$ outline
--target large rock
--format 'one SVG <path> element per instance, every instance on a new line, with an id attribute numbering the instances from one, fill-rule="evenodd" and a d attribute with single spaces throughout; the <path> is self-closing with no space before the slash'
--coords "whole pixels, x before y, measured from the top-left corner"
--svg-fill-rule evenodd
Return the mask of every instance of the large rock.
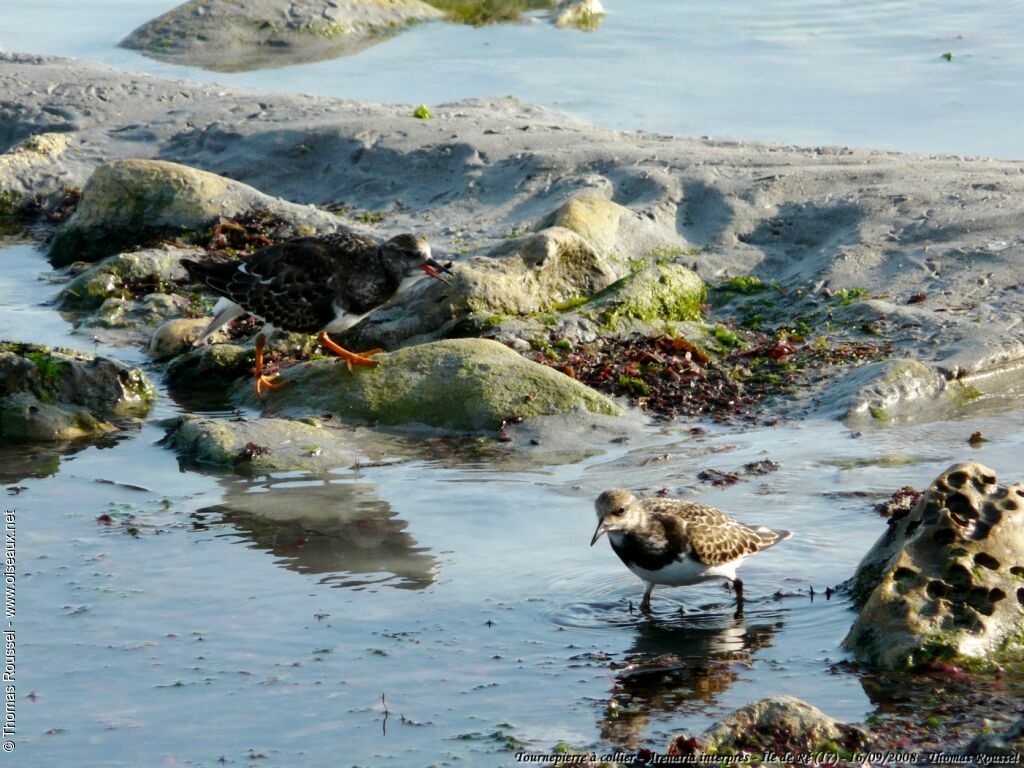
<path id="1" fill-rule="evenodd" d="M 101 435 L 119 429 L 114 421 L 146 415 L 156 393 L 141 370 L 129 367 L 117 361 L 70 350 L 49 349 L 42 346 L 3 341 L 0 345 L 0 436 L 9 441 L 64 441 Z"/>
<path id="2" fill-rule="evenodd" d="M 1005 652 L 1019 651 L 1024 623 L 1024 504 L 1024 484 L 998 486 L 994 471 L 978 463 L 955 464 L 940 475 L 912 511 L 899 519 L 890 519 L 888 529 L 862 561 L 848 587 L 861 610 L 844 643 L 860 659 L 887 669 L 902 669 L 932 660 L 995 661 Z"/>
<path id="3" fill-rule="evenodd" d="M 173 359 L 168 366 L 166 374 L 168 383 L 173 389 L 208 391 L 215 390 L 224 391 L 238 379 L 249 375 L 254 364 L 254 350 L 250 347 L 227 343 L 218 343 L 189 350 Z"/>
<path id="4" fill-rule="evenodd" d="M 194 258 L 203 256 L 204 252 L 198 249 L 183 249 L 163 247 L 118 254 L 104 259 L 80 273 L 57 296 L 57 304 L 61 309 L 76 310 L 88 310 L 97 308 L 109 297 L 122 297 L 128 293 L 157 293 L 169 283 L 185 279 L 188 273 L 180 263 L 182 258 Z"/>
<path id="5" fill-rule="evenodd" d="M 620 280 L 592 301 L 579 307 L 580 314 L 592 316 L 606 328 L 614 331 L 622 330 L 631 325 L 659 326 L 667 323 L 699 320 L 707 289 L 698 275 L 691 270 L 678 264 L 664 263 L 647 267 Z"/>
<path id="6" fill-rule="evenodd" d="M 606 198 L 584 193 L 572 198 L 541 220 L 537 227 L 538 231 L 553 226 L 566 228 L 579 234 L 599 252 L 608 257 L 625 261 L 631 258 L 641 258 L 652 252 L 670 250 L 684 252 L 684 243 L 675 233 L 660 225 L 651 218 Z"/>
<path id="7" fill-rule="evenodd" d="M 157 160 L 118 160 L 99 166 L 88 180 L 75 213 L 58 231 L 51 243 L 49 257 L 54 266 L 63 266 L 75 261 L 94 261 L 149 240 L 184 234 L 208 227 L 219 216 L 234 217 L 265 210 L 288 223 L 287 230 L 278 234 L 285 237 L 337 230 L 337 217 L 309 206 L 301 206 L 268 196 L 245 184 L 187 166 Z"/>
<path id="8" fill-rule="evenodd" d="M 136 29 L 120 43 L 123 47 L 137 49 L 154 58 L 222 71 L 236 71 L 319 60 L 354 53 L 413 23 L 441 17 L 441 12 L 419 0 L 234 0 L 191 0 Z"/>
<path id="9" fill-rule="evenodd" d="M 451 285 L 425 284 L 424 289 L 403 295 L 392 304 L 375 312 L 346 336 L 346 340 L 360 347 L 394 347 L 408 339 L 443 334 L 463 320 L 476 327 L 509 316 L 526 316 L 537 313 L 555 311 L 585 300 L 613 283 L 621 274 L 614 261 L 602 256 L 579 234 L 561 227 L 553 227 L 498 245 L 485 256 L 457 263 L 454 267 L 455 275 Z"/>
<path id="10" fill-rule="evenodd" d="M 797 698 L 786 695 L 777 695 L 754 702 L 734 712 L 705 731 L 698 741 L 701 751 L 716 755 L 759 754 L 768 751 L 778 754 L 789 752 L 826 752 L 837 753 L 857 751 L 868 744 L 868 734 L 859 728 L 838 722 L 817 708 Z"/>
<path id="11" fill-rule="evenodd" d="M 169 432 L 167 442 L 185 459 L 192 462 L 234 468 L 241 471 L 289 471 L 294 470 L 321 471 L 351 465 L 364 455 L 342 437 L 340 430 L 302 421 L 269 418 L 247 421 L 205 418 L 186 418 Z"/>
<path id="12" fill-rule="evenodd" d="M 282 374 L 289 385 L 267 397 L 266 408 L 269 413 L 336 413 L 347 418 L 373 421 L 384 425 L 421 424 L 461 431 L 497 430 L 508 417 L 529 417 L 567 412 L 579 408 L 598 414 L 621 415 L 621 410 L 608 398 L 554 370 L 528 360 L 499 343 L 481 339 L 457 339 L 429 343 L 378 355 L 379 367 L 360 367 L 350 374 L 337 360 L 324 360 L 293 366 Z M 247 396 L 254 397 L 246 385 Z"/>
<path id="13" fill-rule="evenodd" d="M 556 27 L 563 28 L 574 28 L 586 31 L 594 31 L 599 28 L 605 14 L 605 10 L 601 0 L 562 0 L 556 8 L 552 10 L 550 16 Z"/>
<path id="14" fill-rule="evenodd" d="M 824 410 L 828 415 L 841 417 L 850 425 L 917 422 L 952 417 L 973 403 L 1014 385 L 1019 386 L 1022 376 L 1019 364 L 1007 366 L 1005 371 L 996 368 L 959 374 L 944 371 L 941 366 L 907 358 L 897 358 L 874 362 L 851 371 L 831 386 Z"/>

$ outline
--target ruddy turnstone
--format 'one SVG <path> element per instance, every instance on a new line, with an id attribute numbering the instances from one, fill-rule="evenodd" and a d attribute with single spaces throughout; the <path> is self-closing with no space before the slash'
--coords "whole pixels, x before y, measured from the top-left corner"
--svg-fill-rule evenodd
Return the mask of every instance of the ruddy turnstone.
<path id="1" fill-rule="evenodd" d="M 263 374 L 264 345 L 275 329 L 304 333 L 318 333 L 318 339 L 325 348 L 346 361 L 350 371 L 353 365 L 376 365 L 371 356 L 381 350 L 372 350 L 359 354 L 350 352 L 332 341 L 328 334 L 339 333 L 355 325 L 369 313 L 426 275 L 448 283 L 442 272 L 451 273 L 451 269 L 432 258 L 430 246 L 424 238 L 404 233 L 379 244 L 368 238 L 351 233 L 339 232 L 317 237 L 303 237 L 268 246 L 235 260 L 202 262 L 181 260 L 191 277 L 222 296 L 214 308 L 214 317 L 195 343 L 199 347 L 221 326 L 247 312 L 265 323 L 256 338 L 255 391 L 262 399 L 262 388 L 273 389 L 282 386 Z"/>
<path id="2" fill-rule="evenodd" d="M 743 605 L 743 583 L 736 575 L 737 566 L 749 556 L 792 536 L 789 531 L 773 531 L 764 527 L 752 527 L 732 519 L 719 509 L 689 501 L 667 498 L 638 499 L 626 489 L 612 489 L 602 493 L 595 502 L 598 524 L 591 542 L 592 547 L 606 532 L 613 549 L 626 566 L 647 584 L 640 609 L 649 614 L 651 592 L 656 584 L 671 586 L 691 585 L 714 579 L 726 579 L 734 585 L 738 607 Z"/>

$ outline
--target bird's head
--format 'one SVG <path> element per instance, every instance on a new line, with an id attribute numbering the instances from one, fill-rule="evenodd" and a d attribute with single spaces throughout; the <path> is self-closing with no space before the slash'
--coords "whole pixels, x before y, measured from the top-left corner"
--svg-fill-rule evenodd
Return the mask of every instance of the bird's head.
<path id="1" fill-rule="evenodd" d="M 400 234 L 379 245 L 381 255 L 387 267 L 396 273 L 401 283 L 416 280 L 426 275 L 446 283 L 451 281 L 441 273 L 452 274 L 451 269 L 433 258 L 429 244 L 425 238 L 410 234 Z"/>
<path id="2" fill-rule="evenodd" d="M 600 494 L 595 503 L 595 508 L 598 519 L 598 525 L 591 542 L 592 547 L 603 534 L 611 532 L 632 530 L 642 523 L 643 510 L 634 495 L 625 489 L 611 489 Z"/>

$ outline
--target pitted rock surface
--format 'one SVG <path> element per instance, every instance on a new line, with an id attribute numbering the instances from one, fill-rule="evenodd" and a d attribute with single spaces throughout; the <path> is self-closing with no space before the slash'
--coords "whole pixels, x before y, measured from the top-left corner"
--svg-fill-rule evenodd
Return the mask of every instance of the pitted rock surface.
<path id="1" fill-rule="evenodd" d="M 952 465 L 935 480 L 917 506 L 902 518 L 890 520 L 889 529 L 863 559 L 850 585 L 855 602 L 863 606 L 844 643 L 862 660 L 894 670 L 933 660 L 995 659 L 1018 648 L 1024 620 L 1024 484 L 999 485 L 994 471 L 976 462 Z"/>

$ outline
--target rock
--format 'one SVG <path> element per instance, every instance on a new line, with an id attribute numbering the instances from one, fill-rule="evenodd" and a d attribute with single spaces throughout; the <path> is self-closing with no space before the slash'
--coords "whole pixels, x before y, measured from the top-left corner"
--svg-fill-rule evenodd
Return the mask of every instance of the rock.
<path id="1" fill-rule="evenodd" d="M 964 749 L 965 755 L 978 755 L 1016 757 L 1018 763 L 1020 754 L 1024 749 L 1024 719 L 1020 719 L 1005 731 L 1001 733 L 985 733 L 977 735 Z"/>
<path id="2" fill-rule="evenodd" d="M 134 331 L 162 323 L 169 318 L 179 316 L 190 304 L 189 300 L 181 296 L 158 293 L 144 295 L 138 300 L 116 297 L 107 298 L 96 310 L 79 321 L 79 328 L 106 329 L 116 331 L 109 337 L 119 343 L 143 343 L 148 336 L 148 332 L 141 336 Z"/>
<path id="3" fill-rule="evenodd" d="M 997 660 L 1003 652 L 1018 650 L 1024 626 L 1024 529 L 1024 484 L 998 486 L 994 471 L 978 463 L 955 464 L 940 475 L 912 511 L 903 517 L 890 519 L 888 529 L 864 558 L 846 587 L 861 610 L 843 644 L 860 659 L 891 670 L 905 669 L 927 661 L 987 662 Z"/>
<path id="4" fill-rule="evenodd" d="M 611 400 L 551 368 L 529 361 L 499 343 L 481 339 L 455 339 L 424 344 L 378 355 L 379 367 L 357 369 L 351 373 L 334 359 L 293 366 L 282 374 L 289 384 L 266 399 L 265 409 L 272 413 L 336 413 L 346 418 L 368 420 L 387 425 L 420 424 L 460 431 L 498 430 L 505 419 L 562 413 L 581 408 L 596 414 L 619 416 L 622 412 Z M 251 386 L 243 390 L 252 400 Z"/>
<path id="5" fill-rule="evenodd" d="M 606 12 L 600 0 L 563 0 L 551 13 L 552 22 L 559 28 L 575 28 L 587 31 L 593 31 L 598 29 Z"/>
<path id="6" fill-rule="evenodd" d="M 161 286 L 187 278 L 187 273 L 180 263 L 181 259 L 203 256 L 204 252 L 198 249 L 183 249 L 163 247 L 118 254 L 104 259 L 80 273 L 57 296 L 57 307 L 68 310 L 83 310 L 94 309 L 111 297 L 122 298 L 143 288 L 146 293 L 153 293 Z"/>
<path id="7" fill-rule="evenodd" d="M 88 180 L 75 213 L 58 231 L 50 245 L 49 260 L 57 267 L 76 261 L 94 261 L 149 240 L 178 235 L 205 228 L 218 216 L 234 217 L 265 209 L 288 223 L 288 231 L 279 234 L 283 237 L 337 230 L 337 217 L 309 206 L 302 206 L 270 197 L 245 184 L 187 166 L 157 160 L 117 160 L 99 166 Z"/>
<path id="8" fill-rule="evenodd" d="M 167 369 L 166 376 L 168 384 L 173 388 L 181 390 L 197 390 L 201 391 L 224 390 L 240 378 L 249 376 L 254 363 L 254 352 L 252 348 L 226 343 L 205 346 L 191 350 L 171 361 Z"/>
<path id="9" fill-rule="evenodd" d="M 250 421 L 242 421 L 208 418 L 185 418 L 167 434 L 167 443 L 184 458 L 193 462 L 234 468 L 245 471 L 290 471 L 294 470 L 321 471 L 351 465 L 364 455 L 343 438 L 340 430 L 289 419 L 266 418 Z"/>
<path id="10" fill-rule="evenodd" d="M 408 339 L 445 333 L 460 319 L 479 327 L 505 315 L 520 316 L 555 311 L 591 296 L 613 283 L 619 275 L 613 263 L 601 256 L 578 234 L 561 227 L 552 227 L 497 246 L 485 256 L 458 263 L 453 267 L 455 275 L 451 285 L 425 284 L 424 289 L 402 296 L 394 303 L 377 311 L 344 338 L 359 347 L 393 347 Z"/>
<path id="11" fill-rule="evenodd" d="M 581 194 L 571 199 L 543 219 L 536 227 L 538 231 L 551 227 L 562 227 L 575 232 L 585 239 L 596 251 L 606 257 L 620 262 L 620 276 L 625 273 L 628 259 L 649 259 L 654 254 L 679 255 L 685 252 L 684 244 L 671 230 L 659 225 L 650 218 L 603 197 Z"/>
<path id="12" fill-rule="evenodd" d="M 3 341 L 0 345 L 0 434 L 8 441 L 64 441 L 101 435 L 119 429 L 112 420 L 144 416 L 148 411 L 156 392 L 141 370 L 129 367 L 117 361 L 70 350 L 50 349 L 42 346 Z"/>
<path id="13" fill-rule="evenodd" d="M 158 327 L 151 337 L 147 345 L 146 351 L 149 356 L 156 360 L 163 360 L 192 351 L 194 342 L 210 322 L 208 318 L 175 318 L 164 323 Z M 224 341 L 226 337 L 222 330 L 218 330 L 212 337 L 212 342 L 217 345 Z"/>
<path id="14" fill-rule="evenodd" d="M 699 320 L 702 306 L 706 296 L 705 283 L 692 271 L 678 264 L 665 263 L 651 266 L 624 278 L 611 286 L 593 300 L 579 307 L 580 314 L 592 316 L 603 326 L 614 331 L 628 330 L 629 325 L 638 323 L 649 326 L 662 326 L 667 323 Z"/>
<path id="15" fill-rule="evenodd" d="M 973 401 L 982 397 L 985 393 L 974 383 L 974 377 L 948 378 L 933 365 L 907 358 L 896 358 L 868 364 L 852 371 L 834 384 L 830 390 L 828 409 L 851 424 L 888 422 L 905 423 L 952 416 Z"/>
<path id="16" fill-rule="evenodd" d="M 442 17 L 441 12 L 420 0 L 246 0 L 190 0 L 135 30 L 119 45 L 140 50 L 152 58 L 222 71 L 237 71 L 315 61 L 354 53 L 386 38 L 397 30 L 417 22 Z"/>
<path id="17" fill-rule="evenodd" d="M 57 165 L 57 160 L 64 154 L 69 142 L 68 133 L 51 133 L 33 135 L 0 155 L 0 217 L 18 214 L 24 207 L 35 204 L 37 196 L 57 195 L 69 183 L 66 171 Z"/>
<path id="18" fill-rule="evenodd" d="M 698 740 L 705 753 L 719 755 L 733 755 L 745 752 L 758 755 L 764 751 L 770 751 L 774 753 L 820 751 L 836 753 L 856 751 L 868 744 L 870 736 L 860 728 L 837 722 L 817 708 L 797 698 L 785 694 L 762 699 L 739 709 L 706 730 Z"/>

